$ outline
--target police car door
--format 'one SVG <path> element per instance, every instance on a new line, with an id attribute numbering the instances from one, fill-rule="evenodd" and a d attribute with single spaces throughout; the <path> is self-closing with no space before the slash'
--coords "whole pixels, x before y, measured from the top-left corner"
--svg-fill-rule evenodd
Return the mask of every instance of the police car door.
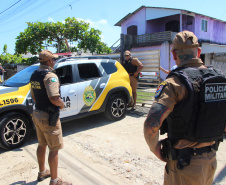
<path id="1" fill-rule="evenodd" d="M 104 89 L 107 84 L 107 81 L 103 74 L 104 72 L 101 66 L 97 66 L 97 65 L 101 65 L 90 61 L 85 63 L 81 63 L 77 65 L 78 69 L 79 79 L 80 79 L 78 83 L 78 108 L 79 114 L 89 112 L 94 104 L 94 103 L 98 103 L 98 97 L 100 96 Z"/>
<path id="2" fill-rule="evenodd" d="M 64 110 L 63 108 L 60 112 L 60 118 L 76 115 L 77 113 L 77 84 L 75 80 L 74 66 L 73 64 L 69 64 L 69 65 L 62 66 L 58 66 L 56 70 L 56 72 L 60 80 L 61 84 L 61 89 L 60 87 L 61 93 L 61 98 L 63 101 L 65 105 Z M 73 70 L 73 74 L 72 72 Z"/>

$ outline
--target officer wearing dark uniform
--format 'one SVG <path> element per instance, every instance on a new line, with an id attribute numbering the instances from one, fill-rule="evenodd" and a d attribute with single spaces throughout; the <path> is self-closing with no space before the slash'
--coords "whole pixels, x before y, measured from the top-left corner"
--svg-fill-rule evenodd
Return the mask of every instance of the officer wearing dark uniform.
<path id="1" fill-rule="evenodd" d="M 63 141 L 61 123 L 59 117 L 59 109 L 64 109 L 64 103 L 60 97 L 60 85 L 59 80 L 57 76 L 53 71 L 53 69 L 57 55 L 54 55 L 51 51 L 47 50 L 43 50 L 39 55 L 40 66 L 38 70 L 33 73 L 30 80 L 31 84 L 31 95 L 34 100 L 35 104 L 35 109 L 32 116 L 33 121 L 35 125 L 39 144 L 37 150 L 37 157 L 39 166 L 38 181 L 41 181 L 51 176 L 50 185 L 58 185 L 62 184 L 67 185 L 72 184 L 58 178 L 58 150 L 63 148 Z M 47 145 L 50 151 L 48 159 L 50 170 L 45 169 L 45 155 Z"/>
<path id="2" fill-rule="evenodd" d="M 136 109 L 136 105 L 137 93 L 136 94 L 137 87 L 137 83 L 139 75 L 143 67 L 143 64 L 136 58 L 131 57 L 131 53 L 128 50 L 124 52 L 125 59 L 122 64 L 124 68 L 125 68 L 129 75 L 130 79 L 130 84 L 132 88 L 133 98 L 133 102 L 132 102 L 127 106 L 132 107 L 133 111 L 134 110 Z"/>
<path id="3" fill-rule="evenodd" d="M 5 71 L 0 62 L 0 82 L 3 82 L 4 80 L 4 73 Z"/>
<path id="4" fill-rule="evenodd" d="M 216 154 L 220 141 L 222 141 L 225 126 L 226 114 L 225 116 L 226 100 L 226 77 L 217 69 L 207 68 L 199 58 L 201 51 L 197 38 L 192 32 L 184 31 L 177 34 L 173 41 L 172 53 L 178 68 L 175 69 L 168 75 L 166 80 L 160 84 L 156 92 L 155 100 L 144 123 L 144 135 L 147 143 L 151 151 L 161 160 L 167 163 L 165 168 L 164 181 L 164 185 L 182 185 L 186 184 L 193 185 L 212 185 L 213 179 L 217 164 L 216 159 Z M 168 133 L 168 138 L 159 142 L 159 129 L 161 134 Z"/>

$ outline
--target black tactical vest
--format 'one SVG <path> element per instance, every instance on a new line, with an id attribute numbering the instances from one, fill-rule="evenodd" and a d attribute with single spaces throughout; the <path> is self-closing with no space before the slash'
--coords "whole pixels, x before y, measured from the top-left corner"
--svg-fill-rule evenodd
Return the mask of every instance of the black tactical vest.
<path id="1" fill-rule="evenodd" d="M 130 74 L 131 73 L 135 73 L 137 70 L 137 66 L 132 65 L 132 62 L 133 58 L 132 57 L 127 61 L 126 59 L 123 63 L 123 66 L 128 73 Z"/>
<path id="2" fill-rule="evenodd" d="M 52 71 L 46 70 L 41 71 L 35 70 L 30 79 L 31 87 L 33 90 L 36 101 L 35 108 L 39 110 L 46 111 L 48 106 L 53 106 L 53 105 L 49 99 L 47 94 L 45 86 L 43 80 L 44 79 L 46 74 Z"/>
<path id="3" fill-rule="evenodd" d="M 167 122 L 164 122 L 164 124 L 168 124 L 168 136 L 171 141 L 174 142 L 178 141 L 180 139 L 184 139 L 192 141 L 201 142 L 206 142 L 215 141 L 221 138 L 223 135 L 226 123 L 226 116 L 225 112 L 226 108 L 226 79 L 224 75 L 218 70 L 210 68 L 205 69 L 187 68 L 178 68 L 170 73 L 167 78 L 173 75 L 178 76 L 182 83 L 186 86 L 188 93 L 187 98 L 175 105 L 174 109 L 167 118 Z"/>

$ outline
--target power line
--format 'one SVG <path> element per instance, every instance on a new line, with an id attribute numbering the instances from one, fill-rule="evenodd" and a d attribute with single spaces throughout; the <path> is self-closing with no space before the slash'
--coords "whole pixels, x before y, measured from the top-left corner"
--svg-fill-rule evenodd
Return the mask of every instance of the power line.
<path id="1" fill-rule="evenodd" d="M 44 19 L 44 18 L 52 15 L 56 13 L 61 11 L 69 6 L 70 6 L 75 3 L 81 0 L 75 0 L 71 2 L 67 5 L 65 5 L 65 6 L 58 9 L 40 18 L 37 20 L 41 20 Z"/>
<path id="2" fill-rule="evenodd" d="M 25 9 L 32 5 L 33 4 L 37 1 L 39 0 L 26 0 L 21 3 L 23 4 L 20 4 L 12 9 L 10 9 L 12 10 L 3 15 L 1 15 L 0 23 L 4 22 L 11 19 L 21 12 Z"/>
<path id="3" fill-rule="evenodd" d="M 62 7 L 44 16 L 40 18 L 37 19 L 40 20 L 41 20 L 58 12 L 59 12 L 73 4 L 81 0 L 75 0 L 70 2 L 69 3 L 69 4 Z M 2 34 L 6 33 L 11 32 L 17 29 L 22 28 L 22 26 L 15 28 L 7 30 L 7 31 L 0 32 Z M 17 16 L 16 19 L 18 18 Z M 0 22 L 1 24 L 1 20 Z"/>
<path id="4" fill-rule="evenodd" d="M 22 0 L 20 0 L 18 1 L 5 10 L 0 13 L 1 14 L 12 8 L 14 6 Z"/>

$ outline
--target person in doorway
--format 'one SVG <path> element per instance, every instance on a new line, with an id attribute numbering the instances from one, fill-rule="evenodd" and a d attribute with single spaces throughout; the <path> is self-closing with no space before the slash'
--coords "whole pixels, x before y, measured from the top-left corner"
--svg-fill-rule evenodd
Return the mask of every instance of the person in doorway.
<path id="1" fill-rule="evenodd" d="M 166 163 L 164 177 L 164 185 L 183 185 L 187 184 L 192 185 L 212 185 L 217 164 L 216 155 L 220 141 L 223 141 L 223 134 L 226 129 L 225 119 L 226 99 L 223 95 L 226 91 L 224 87 L 226 86 L 226 78 L 220 70 L 211 68 L 207 68 L 199 57 L 202 49 L 199 46 L 198 39 L 193 32 L 187 31 L 181 31 L 174 37 L 172 52 L 175 62 L 180 69 L 172 71 L 167 77 L 167 79 L 160 84 L 156 91 L 155 98 L 148 115 L 144 123 L 144 137 L 150 149 L 158 158 Z M 159 141 L 159 130 L 161 135 L 167 133 L 167 138 Z M 222 93 L 222 96 L 217 95 Z"/>
<path id="2" fill-rule="evenodd" d="M 128 107 L 132 107 L 132 110 L 135 110 L 136 108 L 137 92 L 137 82 L 139 77 L 139 73 L 140 73 L 143 67 L 143 65 L 137 58 L 133 58 L 131 55 L 130 51 L 126 50 L 124 53 L 125 60 L 122 63 L 123 67 L 125 68 L 129 75 L 130 79 L 130 84 L 132 88 L 133 100 L 128 106 Z"/>
<path id="3" fill-rule="evenodd" d="M 64 109 L 64 103 L 60 97 L 60 85 L 59 80 L 57 76 L 53 71 L 53 69 L 57 55 L 54 55 L 51 51 L 47 50 L 43 50 L 39 55 L 39 59 L 40 63 L 39 69 L 35 71 L 32 75 L 30 79 L 31 87 L 31 94 L 33 99 L 35 103 L 35 110 L 33 111 L 32 118 L 35 125 L 39 144 L 37 150 L 37 157 L 39 166 L 38 181 L 42 181 L 47 178 L 51 176 L 50 185 L 70 185 L 71 183 L 63 180 L 58 177 L 58 151 L 63 148 L 63 140 L 61 124 L 59 117 L 59 109 Z M 45 157 L 47 145 L 49 148 L 49 154 L 48 159 L 50 171 L 45 168 Z"/>

